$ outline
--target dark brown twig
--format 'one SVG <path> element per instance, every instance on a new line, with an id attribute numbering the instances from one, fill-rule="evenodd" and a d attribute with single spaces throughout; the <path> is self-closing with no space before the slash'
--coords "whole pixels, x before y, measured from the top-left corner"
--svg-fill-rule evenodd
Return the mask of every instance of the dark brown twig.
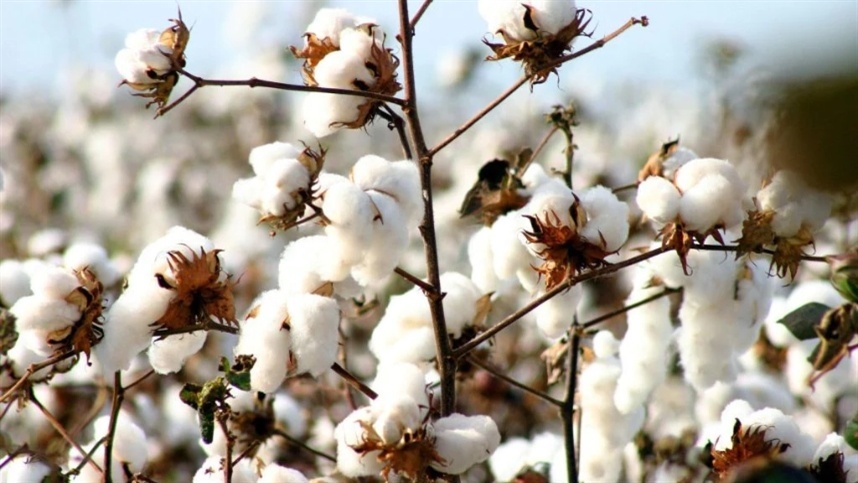
<path id="1" fill-rule="evenodd" d="M 100 438 L 84 456 L 82 460 L 76 467 L 69 470 L 65 475 L 67 476 L 79 474 L 83 467 L 88 463 L 92 464 L 101 471 L 97 464 L 94 462 L 93 457 L 98 448 L 106 442 L 107 436 L 105 435 L 104 437 Z"/>
<path id="2" fill-rule="evenodd" d="M 82 455 L 86 455 L 87 454 L 77 442 L 70 436 L 62 425 L 56 418 L 36 397 L 31 390 L 29 395 L 29 399 L 42 413 L 45 418 L 52 426 L 63 438 L 66 441 Z M 104 474 L 104 472 L 98 464 L 90 459 L 89 463 L 102 474 Z"/>
<path id="3" fill-rule="evenodd" d="M 29 365 L 22 376 L 0 397 L 0 402 L 4 402 L 12 396 L 21 386 L 25 382 L 35 373 L 40 370 L 72 357 L 79 353 L 75 350 L 71 350 L 66 352 L 58 354 L 44 361 Z"/>
<path id="4" fill-rule="evenodd" d="M 493 368 L 476 357 L 469 356 L 468 361 L 481 368 L 494 377 L 522 390 L 558 407 L 558 408 L 563 406 L 563 402 L 554 398 L 549 395 L 528 386 L 507 376 L 501 372 Z"/>
<path id="5" fill-rule="evenodd" d="M 638 187 L 638 183 L 636 182 L 614 188 L 612 189 L 612 193 L 616 194 L 624 191 L 634 189 Z"/>
<path id="6" fill-rule="evenodd" d="M 109 422 L 109 428 L 105 447 L 104 464 L 105 470 L 104 474 L 105 478 L 105 483 L 111 483 L 112 477 L 111 465 L 113 444 L 121 405 L 124 399 L 124 391 L 122 386 L 121 375 L 121 371 L 115 371 L 114 376 L 113 398 Z"/>
<path id="7" fill-rule="evenodd" d="M 397 115 L 390 107 L 383 103 L 377 111 L 376 111 L 380 117 L 388 121 L 388 128 L 397 132 L 405 159 L 412 159 L 412 153 L 409 141 L 405 129 L 405 123 L 401 116 Z"/>
<path id="8" fill-rule="evenodd" d="M 573 419 L 575 407 L 574 401 L 577 383 L 577 368 L 580 346 L 581 331 L 576 317 L 570 330 L 571 343 L 568 355 L 568 361 L 565 386 L 566 392 L 564 400 L 560 410 L 564 433 L 564 444 L 567 461 L 567 474 L 568 482 L 578 483 L 578 471 L 576 461 L 576 451 Z M 581 439 L 580 432 L 577 438 Z"/>
<path id="9" fill-rule="evenodd" d="M 680 289 L 666 288 L 663 291 L 633 303 L 620 308 L 597 317 L 579 325 L 582 330 L 589 329 L 598 324 L 636 308 L 663 297 L 680 291 Z"/>
<path id="10" fill-rule="evenodd" d="M 361 392 L 370 399 L 374 399 L 378 396 L 376 392 L 358 379 L 348 371 L 337 363 L 334 363 L 331 367 L 331 369 L 353 387 Z"/>
<path id="11" fill-rule="evenodd" d="M 435 288 L 419 278 L 399 267 L 394 268 L 395 273 L 399 275 L 406 280 L 419 287 L 426 293 L 430 293 L 434 292 Z"/>

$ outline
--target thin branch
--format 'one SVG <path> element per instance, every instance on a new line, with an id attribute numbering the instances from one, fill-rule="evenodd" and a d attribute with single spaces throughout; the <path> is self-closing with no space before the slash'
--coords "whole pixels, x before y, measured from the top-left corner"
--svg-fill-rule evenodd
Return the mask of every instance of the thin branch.
<path id="1" fill-rule="evenodd" d="M 433 153 L 427 147 L 418 112 L 414 70 L 412 41 L 413 33 L 409 20 L 407 0 L 399 0 L 400 35 L 402 44 L 402 63 L 404 75 L 404 104 L 402 108 L 408 125 L 419 163 L 421 188 L 424 205 L 423 217 L 419 228 L 423 240 L 428 282 L 435 290 L 426 294 L 432 318 L 441 383 L 441 415 L 446 416 L 454 412 L 456 399 L 455 382 L 457 360 L 454 355 L 447 329 L 442 299 L 443 295 L 440 280 L 440 272 L 435 227 L 431 174 Z"/>
<path id="2" fill-rule="evenodd" d="M 43 415 L 59 434 L 82 455 L 87 454 L 79 444 L 70 436 L 62 425 L 56 418 L 36 397 L 31 390 L 29 396 L 29 400 L 41 411 Z M 104 474 L 104 472 L 98 464 L 91 460 L 88 462 L 101 473 Z"/>
<path id="3" fill-rule="evenodd" d="M 430 156 L 434 155 L 461 135 L 486 115 L 503 102 L 529 80 L 531 76 L 524 75 L 499 96 L 471 118 L 459 127 L 429 151 Z M 558 59 L 546 65 L 544 69 L 550 69 L 602 47 L 637 23 L 644 26 L 648 26 L 648 20 L 645 16 L 640 19 L 634 18 L 630 19 L 626 24 L 597 41 L 580 50 Z"/>
<path id="4" fill-rule="evenodd" d="M 404 105 L 403 99 L 383 94 L 373 92 L 338 88 L 329 88 L 299 84 L 289 84 L 259 79 L 254 77 L 244 80 L 205 79 L 190 73 L 180 68 L 176 71 L 194 82 L 194 86 L 174 102 L 158 110 L 156 117 L 164 115 L 186 99 L 197 89 L 207 86 L 227 87 L 232 86 L 244 86 L 252 88 L 261 87 L 287 91 L 313 92 L 355 96 L 366 98 L 381 102 L 390 103 L 397 105 Z"/>
<path id="5" fill-rule="evenodd" d="M 242 453 L 241 453 L 233 460 L 233 464 L 237 464 L 242 460 L 247 457 L 252 453 L 256 451 L 261 444 L 261 442 L 257 440 L 258 441 L 252 441 Z"/>
<path id="6" fill-rule="evenodd" d="M 740 248 L 737 246 L 710 244 L 695 244 L 691 247 L 694 249 L 709 251 L 736 252 Z M 823 256 L 801 255 L 801 260 L 806 261 L 827 263 L 827 257 Z M 774 250 L 764 248 L 759 250 L 754 251 L 754 253 L 761 253 L 771 255 L 775 254 Z"/>
<path id="7" fill-rule="evenodd" d="M 387 121 L 388 121 L 388 129 L 397 131 L 405 159 L 412 159 L 412 153 L 409 141 L 405 129 L 405 123 L 401 116 L 397 115 L 390 107 L 383 103 L 377 111 L 378 115 Z"/>
<path id="8" fill-rule="evenodd" d="M 411 35 L 414 35 L 414 31 L 417 24 L 420 20 L 429 6 L 434 0 L 424 0 L 423 4 L 418 8 L 418 10 L 412 19 L 410 23 Z"/>
<path id="9" fill-rule="evenodd" d="M 679 292 L 682 289 L 666 288 L 663 291 L 631 304 L 625 306 L 597 317 L 580 325 L 581 329 L 589 329 L 598 324 L 607 320 L 658 299 L 671 294 Z"/>
<path id="10" fill-rule="evenodd" d="M 613 273 L 621 269 L 635 264 L 671 250 L 666 247 L 660 247 L 626 260 L 598 269 L 589 271 L 566 280 L 511 314 L 467 343 L 459 347 L 455 352 L 455 356 L 459 358 L 466 354 L 527 314 L 548 300 L 572 286 L 579 283 Z"/>
<path id="11" fill-rule="evenodd" d="M 578 473 L 576 461 L 576 453 L 573 420 L 575 406 L 574 401 L 577 383 L 577 364 L 579 355 L 581 332 L 576 316 L 570 331 L 571 342 L 568 357 L 568 361 L 566 379 L 566 394 L 561 409 L 561 417 L 563 422 L 564 436 L 564 443 L 567 461 L 567 478 L 569 482 L 578 483 Z M 581 440 L 581 433 L 577 437 Z"/>
<path id="12" fill-rule="evenodd" d="M 572 175 L 574 160 L 574 153 L 575 149 L 574 140 L 574 135 L 570 125 L 568 132 L 564 131 L 567 145 L 564 151 L 565 157 L 566 158 L 565 169 L 563 176 L 564 181 L 568 188 L 573 189 Z"/>
<path id="13" fill-rule="evenodd" d="M 112 468 L 111 463 L 113 446 L 117 423 L 119 414 L 124 397 L 124 391 L 122 386 L 121 375 L 121 371 L 115 371 L 114 376 L 113 397 L 109 422 L 109 427 L 105 449 L 104 461 L 105 473 L 105 483 L 111 483 L 112 479 Z"/>
<path id="14" fill-rule="evenodd" d="M 468 355 L 468 361 L 484 370 L 493 376 L 513 386 L 518 388 L 543 400 L 558 407 L 563 407 L 563 402 L 554 398 L 549 395 L 528 386 L 520 382 L 513 379 L 480 360 L 472 355 Z"/>
<path id="15" fill-rule="evenodd" d="M 99 447 L 105 443 L 107 439 L 106 434 L 104 437 L 100 438 L 84 456 L 81 462 L 74 468 L 69 470 L 65 475 L 66 476 L 75 475 L 79 474 L 82 469 L 88 462 L 92 464 L 97 468 L 103 473 L 103 472 L 94 461 L 92 458 Z"/>
<path id="16" fill-rule="evenodd" d="M 524 166 L 520 167 L 518 174 L 522 174 L 527 171 L 529 167 L 545 147 L 550 139 L 559 129 L 556 125 L 555 125 L 545 134 L 531 154 L 530 158 Z"/>
<path id="17" fill-rule="evenodd" d="M 217 418 L 226 439 L 226 454 L 224 458 L 225 462 L 224 475 L 224 483 L 232 483 L 233 471 L 233 462 L 232 453 L 234 448 L 235 440 L 233 436 L 229 431 L 227 422 L 228 420 L 228 416 L 218 415 Z"/>
<path id="18" fill-rule="evenodd" d="M 69 351 L 55 355 L 48 359 L 47 360 L 29 365 L 22 376 L 0 397 L 0 402 L 4 402 L 12 396 L 12 394 L 16 392 L 27 379 L 40 370 L 72 357 L 79 353 L 75 350 L 69 350 Z"/>
<path id="19" fill-rule="evenodd" d="M 435 290 L 435 288 L 419 278 L 399 267 L 394 268 L 395 273 L 399 275 L 406 280 L 419 287 L 426 293 L 433 293 Z"/>
<path id="20" fill-rule="evenodd" d="M 340 366 L 344 368 L 348 367 L 348 358 L 346 345 L 347 341 L 343 328 L 340 326 L 338 329 L 338 357 Z M 352 387 L 343 379 L 342 384 L 345 397 L 348 404 L 352 411 L 356 410 L 358 406 L 357 405 L 352 391 Z"/>
<path id="21" fill-rule="evenodd" d="M 635 182 L 636 183 L 632 183 L 614 188 L 612 189 L 612 193 L 616 194 L 624 191 L 633 189 L 637 188 L 639 183 Z"/>
<path id="22" fill-rule="evenodd" d="M 358 379 L 348 371 L 337 363 L 335 362 L 331 367 L 331 369 L 353 387 L 361 392 L 370 399 L 374 399 L 378 396 L 376 392 Z"/>
<path id="23" fill-rule="evenodd" d="M 288 442 L 298 447 L 315 455 L 323 458 L 328 460 L 332 462 L 336 462 L 336 457 L 333 456 L 319 450 L 315 449 L 296 439 L 286 433 L 278 428 L 273 429 L 274 434 L 284 439 Z"/>
<path id="24" fill-rule="evenodd" d="M 123 391 L 126 392 L 142 382 L 149 377 L 155 373 L 154 369 L 150 369 L 150 370 L 133 382 L 123 388 Z"/>

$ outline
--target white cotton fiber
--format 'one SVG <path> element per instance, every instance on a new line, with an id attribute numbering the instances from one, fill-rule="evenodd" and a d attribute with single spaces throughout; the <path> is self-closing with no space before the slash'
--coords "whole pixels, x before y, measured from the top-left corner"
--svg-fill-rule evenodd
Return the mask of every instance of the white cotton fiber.
<path id="1" fill-rule="evenodd" d="M 51 467 L 45 463 L 36 459 L 30 454 L 21 454 L 10 460 L 4 460 L 4 465 L 0 470 L 0 482 L 7 483 L 24 482 L 40 482 L 51 473 Z"/>
<path id="2" fill-rule="evenodd" d="M 358 19 L 351 13 L 344 9 L 336 8 L 320 8 L 316 14 L 313 20 L 306 28 L 306 33 L 313 34 L 320 39 L 329 39 L 334 46 L 339 46 L 339 34 L 343 29 L 357 25 Z"/>
<path id="3" fill-rule="evenodd" d="M 428 408 L 428 399 L 424 372 L 417 366 L 411 363 L 393 362 L 382 362 L 378 367 L 377 375 L 371 386 L 379 395 L 396 394 L 400 393 L 405 394 L 412 398 L 419 406 Z"/>
<path id="4" fill-rule="evenodd" d="M 727 207 L 735 203 L 735 199 L 728 199 L 733 194 L 728 180 L 721 175 L 715 174 L 704 177 L 696 184 L 685 191 L 682 197 L 679 213 L 688 230 L 705 231 L 716 225 L 724 216 Z"/>
<path id="5" fill-rule="evenodd" d="M 288 306 L 290 318 L 291 351 L 297 365 L 297 373 L 308 373 L 316 378 L 329 368 L 336 360 L 338 345 L 338 328 L 340 317 L 338 305 L 334 299 L 313 294 L 289 295 Z"/>
<path id="6" fill-rule="evenodd" d="M 647 217 L 655 223 L 657 227 L 673 222 L 679 214 L 680 201 L 681 196 L 674 185 L 666 179 L 658 176 L 650 176 L 639 184 L 636 196 L 636 201 L 638 205 Z"/>
<path id="7" fill-rule="evenodd" d="M 391 162 L 374 154 L 361 157 L 352 168 L 351 175 L 354 183 L 364 191 L 375 190 L 393 197 L 400 205 L 405 213 L 410 225 L 414 225 L 419 215 L 422 211 L 422 203 L 419 176 L 416 164 L 410 160 Z"/>
<path id="8" fill-rule="evenodd" d="M 583 288 L 579 285 L 575 285 L 567 290 L 561 292 L 545 302 L 535 309 L 536 319 L 537 326 L 545 336 L 551 339 L 561 337 L 568 329 L 572 323 L 583 295 Z"/>
<path id="9" fill-rule="evenodd" d="M 435 447 L 444 462 L 432 462 L 429 466 L 448 474 L 462 474 L 471 467 L 488 459 L 500 443 L 500 434 L 495 423 L 490 417 L 481 415 L 470 416 L 454 413 L 449 416 L 440 418 L 432 424 L 435 430 Z"/>
<path id="10" fill-rule="evenodd" d="M 247 354 L 255 357 L 256 361 L 250 372 L 251 388 L 255 391 L 271 393 L 277 390 L 287 375 L 291 338 L 290 331 L 282 326 L 290 320 L 286 294 L 278 290 L 271 290 L 262 294 L 252 306 L 251 313 L 242 324 L 238 342 L 233 351 L 235 355 Z"/>
<path id="11" fill-rule="evenodd" d="M 187 359 L 192 355 L 198 352 L 204 345 L 207 337 L 207 331 L 198 331 L 189 333 L 173 335 L 160 340 L 153 339 L 148 351 L 149 361 L 153 369 L 160 374 L 168 374 L 180 371 Z"/>
<path id="12" fill-rule="evenodd" d="M 494 271 L 493 262 L 493 255 L 491 243 L 491 228 L 484 226 L 475 233 L 468 242 L 468 259 L 472 269 L 471 274 L 471 279 L 481 292 L 486 293 L 492 292 L 496 290 L 499 281 Z"/>
<path id="13" fill-rule="evenodd" d="M 79 242 L 71 245 L 66 249 L 63 255 L 63 265 L 68 268 L 78 270 L 85 268 L 89 268 L 104 285 L 109 287 L 115 284 L 120 278 L 120 274 L 109 258 L 106 249 L 100 245 L 93 243 Z"/>
<path id="14" fill-rule="evenodd" d="M 537 259 L 532 256 L 520 239 L 522 230 L 528 228 L 526 220 L 522 217 L 520 212 L 514 211 L 499 217 L 491 227 L 491 248 L 493 255 L 494 270 L 499 279 L 514 278 L 519 270 L 525 270 L 532 271 L 531 265 L 537 264 Z"/>
<path id="15" fill-rule="evenodd" d="M 441 287 L 445 295 L 442 301 L 445 315 L 447 331 L 454 339 L 460 337 L 464 328 L 472 325 L 477 311 L 477 301 L 482 294 L 475 284 L 468 277 L 456 272 L 447 272 L 440 276 Z"/>
<path id="16" fill-rule="evenodd" d="M 25 264 L 18 260 L 10 259 L 0 261 L 0 299 L 8 307 L 14 305 L 17 300 L 32 293 L 30 286 L 30 278 L 25 268 Z"/>
<path id="17" fill-rule="evenodd" d="M 315 92 L 311 92 L 305 96 L 301 106 L 301 115 L 304 121 L 304 125 L 316 138 L 323 138 L 333 133 L 339 129 L 341 123 L 347 123 L 355 121 L 359 114 L 358 108 L 367 101 L 363 97 L 355 96 L 340 95 Z"/>
<path id="18" fill-rule="evenodd" d="M 628 236 L 629 227 L 628 220 L 628 205 L 617 198 L 610 189 L 600 185 L 588 189 L 581 198 L 580 203 L 587 215 L 587 224 L 578 232 L 590 243 L 601 247 L 608 252 L 617 251 L 625 242 Z"/>
<path id="19" fill-rule="evenodd" d="M 272 463 L 265 466 L 257 483 L 308 483 L 309 481 L 302 473 L 296 470 L 277 465 Z"/>
<path id="20" fill-rule="evenodd" d="M 373 221 L 373 237 L 363 260 L 352 268 L 351 275 L 360 284 L 364 286 L 380 281 L 391 274 L 404 254 L 408 244 L 409 238 L 408 227 L 404 212 L 398 203 L 391 197 L 376 191 L 367 192 L 379 214 L 379 218 Z"/>

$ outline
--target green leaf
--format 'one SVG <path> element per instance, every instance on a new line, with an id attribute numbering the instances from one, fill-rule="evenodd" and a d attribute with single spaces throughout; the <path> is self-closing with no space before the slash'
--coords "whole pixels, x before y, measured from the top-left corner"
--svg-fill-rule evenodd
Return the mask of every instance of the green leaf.
<path id="1" fill-rule="evenodd" d="M 856 417 L 850 420 L 847 424 L 844 430 L 843 436 L 845 440 L 853 449 L 858 450 L 858 414 L 856 414 Z"/>
<path id="2" fill-rule="evenodd" d="M 791 312 L 777 322 L 787 327 L 794 336 L 800 340 L 806 340 L 818 338 L 814 328 L 822 319 L 824 315 L 830 308 L 824 304 L 813 302 L 800 307 Z"/>
<path id="3" fill-rule="evenodd" d="M 180 399 L 186 404 L 194 409 L 198 409 L 199 405 L 199 396 L 202 389 L 202 386 L 190 383 L 186 383 L 182 388 L 179 395 Z"/>

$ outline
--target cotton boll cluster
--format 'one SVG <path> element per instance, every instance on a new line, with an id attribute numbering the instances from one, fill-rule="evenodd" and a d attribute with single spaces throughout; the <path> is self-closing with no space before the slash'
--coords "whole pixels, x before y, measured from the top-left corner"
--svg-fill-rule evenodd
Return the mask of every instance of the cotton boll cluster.
<path id="1" fill-rule="evenodd" d="M 169 287 L 176 287 L 187 265 L 177 262 L 179 255 L 189 261 L 208 255 L 217 259 L 212 242 L 204 236 L 180 226 L 170 228 L 166 235 L 145 247 L 127 277 L 127 287 L 108 310 L 104 327 L 104 339 L 96 348 L 96 355 L 104 373 L 109 374 L 117 370 L 127 369 L 133 357 L 153 342 L 151 334 L 155 326 L 165 315 L 178 293 Z M 194 335 L 174 335 L 157 342 L 150 356 L 154 361 L 153 366 L 166 373 L 179 369 L 186 359 L 201 348 L 205 338 L 205 333 Z M 221 272 L 216 278 L 221 283 L 227 276 Z M 194 320 L 186 320 L 179 323 L 191 324 Z"/>
<path id="2" fill-rule="evenodd" d="M 659 176 L 649 176 L 639 184 L 636 200 L 638 205 L 644 213 L 658 228 L 674 222 L 681 223 L 685 230 L 703 234 L 715 228 L 731 228 L 741 223 L 745 216 L 745 211 L 751 207 L 751 201 L 746 193 L 747 187 L 734 167 L 727 161 L 711 158 L 701 158 L 684 163 L 675 172 L 672 180 Z"/>
<path id="3" fill-rule="evenodd" d="M 38 460 L 34 455 L 26 454 L 21 454 L 8 461 L 4 460 L 4 465 L 0 470 L 0 483 L 27 482 L 41 482 L 52 473 L 51 467 L 43 462 Z"/>
<path id="4" fill-rule="evenodd" d="M 235 355 L 252 355 L 257 360 L 250 372 L 251 389 L 271 394 L 277 390 L 287 375 L 308 373 L 316 377 L 329 368 L 336 358 L 338 337 L 339 309 L 334 299 L 314 294 L 288 294 L 280 290 L 271 290 L 262 294 L 253 305 L 241 328 L 239 340 L 234 350 Z"/>
<path id="5" fill-rule="evenodd" d="M 673 331 L 670 314 L 670 303 L 668 298 L 662 297 L 627 312 L 628 329 L 620 345 L 619 354 L 622 372 L 617 382 L 617 388 L 613 399 L 616 406 L 622 413 L 626 414 L 643 404 L 655 388 L 664 381 L 667 372 L 670 353 L 669 349 Z M 626 300 L 628 306 L 657 294 L 663 288 L 651 286 L 651 278 L 646 270 L 640 270 L 634 288 Z"/>
<path id="6" fill-rule="evenodd" d="M 366 91 L 389 95 L 397 92 L 401 88 L 395 79 L 398 61 L 384 46 L 385 35 L 372 20 L 353 16 L 344 10 L 324 8 L 319 11 L 305 34 L 305 43 L 303 51 L 293 47 L 292 51 L 297 57 L 305 60 L 303 70 L 305 81 L 309 86 Z M 320 138 L 331 134 L 342 127 L 355 128 L 363 126 L 372 115 L 374 101 L 360 96 L 338 95 L 314 92 L 306 95 L 302 109 L 304 124 L 315 135 Z"/>
<path id="7" fill-rule="evenodd" d="M 432 360 L 436 355 L 434 332 L 431 315 L 422 290 L 416 286 L 406 293 L 391 297 L 384 315 L 374 330 L 368 347 L 380 361 L 399 361 L 417 364 Z M 473 282 L 462 274 L 452 272 L 441 275 L 440 279 L 445 295 L 443 302 L 448 334 L 455 339 L 462 337 L 462 333 L 482 321 L 477 320 L 479 304 L 482 294 Z"/>
<path id="8" fill-rule="evenodd" d="M 433 422 L 426 420 L 429 404 L 423 372 L 412 364 L 395 362 L 382 364 L 373 386 L 379 396 L 368 406 L 359 408 L 344 419 L 335 429 L 337 444 L 337 468 L 347 477 L 369 476 L 381 474 L 387 478 L 391 473 L 413 478 L 424 472 L 427 466 L 448 474 L 461 474 L 475 464 L 485 461 L 500 443 L 500 435 L 494 422 L 486 416 L 468 416 L 453 414 Z"/>
<path id="9" fill-rule="evenodd" d="M 232 196 L 237 200 L 255 209 L 262 214 L 262 220 L 282 218 L 284 222 L 292 221 L 303 213 L 304 203 L 310 196 L 312 184 L 321 167 L 321 157 L 304 148 L 299 148 L 289 143 L 276 142 L 254 148 L 250 153 L 249 160 L 255 176 L 251 178 L 240 179 L 233 184 Z"/>
<path id="10" fill-rule="evenodd" d="M 774 175 L 769 184 L 758 192 L 756 198 L 762 211 L 772 211 L 771 228 L 777 236 L 789 238 L 797 235 L 803 227 L 812 233 L 820 229 L 827 219 L 830 213 L 833 201 L 831 196 L 813 189 L 806 184 L 797 174 L 787 170 L 781 170 Z"/>
<path id="11" fill-rule="evenodd" d="M 129 414 L 120 409 L 117 418 L 113 440 L 110 471 L 113 481 L 126 481 L 124 466 L 133 474 L 141 473 L 147 460 L 147 444 L 146 435 Z M 100 416 L 93 424 L 94 429 L 93 438 L 89 443 L 82 445 L 83 451 L 89 451 L 102 438 L 109 434 L 110 416 Z M 80 482 L 100 481 L 102 477 L 101 473 L 90 464 L 85 464 L 80 473 L 72 477 L 71 481 Z M 85 457 L 74 447 L 69 450 L 69 468 L 76 468 Z M 105 445 L 100 445 L 93 454 L 91 461 L 98 462 L 100 466 L 104 460 Z"/>
<path id="12" fill-rule="evenodd" d="M 582 413 L 581 434 L 587 435 L 586 444 L 581 444 L 580 465 L 580 480 L 585 481 L 618 481 L 620 474 L 623 449 L 631 440 L 644 423 L 644 409 L 640 405 L 626 413 L 622 413 L 613 402 L 618 380 L 622 372 L 620 361 L 615 357 L 619 343 L 610 332 L 601 331 L 594 336 L 593 346 L 596 357 L 581 373 L 579 382 L 581 399 L 580 404 Z"/>
<path id="13" fill-rule="evenodd" d="M 523 2 L 511 0 L 496 1 L 488 0 L 480 0 L 478 4 L 480 15 L 487 21 L 489 31 L 501 34 L 507 43 L 530 41 L 545 35 L 554 35 L 573 21 L 576 16 L 576 8 L 574 0 L 552 1 L 535 0 Z"/>

